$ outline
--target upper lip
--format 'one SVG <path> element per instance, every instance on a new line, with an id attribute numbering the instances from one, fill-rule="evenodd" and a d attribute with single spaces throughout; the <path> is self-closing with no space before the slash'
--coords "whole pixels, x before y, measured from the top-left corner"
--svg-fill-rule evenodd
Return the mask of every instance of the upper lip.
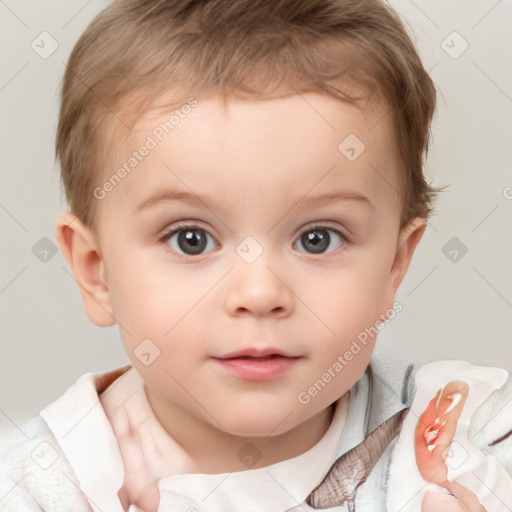
<path id="1" fill-rule="evenodd" d="M 242 349 L 228 353 L 215 356 L 216 359 L 231 359 L 243 357 L 252 357 L 257 358 L 264 357 L 272 355 L 276 355 L 284 357 L 293 358 L 299 357 L 294 355 L 275 348 L 246 348 Z"/>

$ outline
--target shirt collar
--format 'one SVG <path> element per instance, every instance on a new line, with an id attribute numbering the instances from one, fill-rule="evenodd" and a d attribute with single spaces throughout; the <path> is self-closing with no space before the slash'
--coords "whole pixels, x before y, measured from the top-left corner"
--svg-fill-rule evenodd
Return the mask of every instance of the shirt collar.
<path id="1" fill-rule="evenodd" d="M 83 375 L 59 398 L 40 412 L 40 416 L 44 419 L 57 440 L 65 456 L 69 462 L 79 482 L 80 488 L 90 500 L 100 509 L 115 512 L 122 512 L 122 508 L 116 492 L 123 483 L 123 463 L 113 431 L 99 400 L 99 394 L 106 390 L 110 384 L 119 385 L 132 365 L 128 365 L 106 373 L 88 373 Z"/>
<path id="2" fill-rule="evenodd" d="M 195 505 L 199 510 L 206 509 L 210 512 L 221 512 L 238 511 L 242 509 L 258 512 L 281 512 L 302 504 L 311 491 L 315 488 L 329 469 L 332 456 L 336 450 L 341 432 L 343 431 L 349 408 L 349 399 L 348 394 L 336 402 L 336 409 L 330 427 L 318 443 L 309 450 L 297 457 L 262 468 L 231 473 L 213 474 L 183 474 L 161 479 L 158 484 L 161 494 L 160 506 L 163 511 L 174 507 Z"/>
<path id="3" fill-rule="evenodd" d="M 240 510 L 240 506 L 258 512 L 279 512 L 301 505 L 326 474 L 341 446 L 352 444 L 353 440 L 340 438 L 346 423 L 361 423 L 353 417 L 358 414 L 355 409 L 350 415 L 349 398 L 355 392 L 351 391 L 338 400 L 330 427 L 320 441 L 306 452 L 294 458 L 258 469 L 232 473 L 214 474 L 180 474 L 159 480 L 158 485 L 161 492 L 160 510 L 166 510 L 182 504 L 189 507 L 194 504 L 210 511 Z M 42 410 L 40 414 L 54 434 L 77 477 L 81 489 L 91 501 L 104 510 L 123 511 L 116 492 L 122 486 L 124 475 L 122 457 L 111 425 L 101 405 L 99 397 L 111 384 L 120 385 L 131 365 L 104 373 L 89 373 L 82 376 L 57 400 Z"/>

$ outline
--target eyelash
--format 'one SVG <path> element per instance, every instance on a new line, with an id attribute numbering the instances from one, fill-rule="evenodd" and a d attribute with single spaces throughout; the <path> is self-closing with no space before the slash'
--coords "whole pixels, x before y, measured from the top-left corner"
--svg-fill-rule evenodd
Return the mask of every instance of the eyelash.
<path id="1" fill-rule="evenodd" d="M 324 258 L 328 258 L 338 254 L 340 251 L 344 251 L 351 242 L 346 234 L 338 229 L 331 226 L 325 223 L 318 222 L 314 222 L 304 227 L 298 235 L 294 244 L 295 245 L 301 238 L 305 233 L 316 230 L 326 230 L 331 231 L 335 233 L 340 237 L 342 241 L 342 246 L 332 251 L 321 253 L 317 256 L 321 256 Z M 306 251 L 299 251 L 306 253 L 309 257 L 316 256 L 315 254 L 304 252 Z"/>
<path id="2" fill-rule="evenodd" d="M 190 230 L 202 230 L 207 231 L 204 227 L 198 224 L 191 222 L 182 222 L 174 225 L 165 230 L 163 234 L 158 238 L 158 242 L 163 245 L 165 249 L 171 251 L 172 253 L 185 260 L 189 260 L 197 258 L 197 256 L 188 256 L 177 252 L 171 249 L 167 244 L 170 238 L 175 234 L 181 231 L 189 229 Z M 208 232 L 213 239 L 215 237 Z"/>
<path id="3" fill-rule="evenodd" d="M 342 238 L 344 242 L 349 243 L 347 235 L 343 232 L 336 228 L 329 225 L 325 223 L 318 222 L 314 222 L 307 225 L 299 234 L 297 238 L 300 238 L 304 233 L 318 229 L 318 230 L 323 229 L 329 230 L 334 232 Z"/>
<path id="4" fill-rule="evenodd" d="M 170 238 L 175 234 L 183 230 L 188 230 L 186 229 L 195 230 L 193 229 L 203 230 L 209 234 L 214 238 L 203 226 L 192 222 L 191 223 L 183 222 L 184 223 L 179 223 L 169 228 L 158 238 L 158 242 L 166 246 Z M 346 234 L 337 229 L 323 223 L 316 222 L 308 225 L 297 235 L 296 242 L 306 233 L 318 229 L 323 229 L 335 232 L 343 241 L 342 249 L 344 249 L 347 245 L 351 243 Z M 196 256 L 188 256 L 178 253 L 169 248 L 168 249 L 182 258 L 190 260 L 196 258 Z M 322 253 L 324 257 L 329 256 L 331 252 L 327 253 Z M 336 253 L 340 249 L 336 249 L 332 252 Z"/>

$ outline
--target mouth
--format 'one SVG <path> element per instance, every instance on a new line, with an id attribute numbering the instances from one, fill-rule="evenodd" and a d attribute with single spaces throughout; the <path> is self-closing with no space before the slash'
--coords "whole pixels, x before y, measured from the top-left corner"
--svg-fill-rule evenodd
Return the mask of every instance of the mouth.
<path id="1" fill-rule="evenodd" d="M 248 348 L 242 349 L 232 352 L 216 356 L 214 358 L 223 360 L 227 359 L 250 358 L 265 359 L 263 358 L 282 357 L 292 358 L 297 357 L 293 355 L 278 349 L 272 348 L 258 349 L 260 348 Z"/>
<path id="2" fill-rule="evenodd" d="M 239 379 L 253 381 L 266 381 L 275 379 L 287 372 L 294 366 L 301 357 L 290 354 L 280 350 L 271 348 L 265 349 L 248 348 L 233 352 L 216 356 L 212 358 L 213 362 L 224 372 Z"/>

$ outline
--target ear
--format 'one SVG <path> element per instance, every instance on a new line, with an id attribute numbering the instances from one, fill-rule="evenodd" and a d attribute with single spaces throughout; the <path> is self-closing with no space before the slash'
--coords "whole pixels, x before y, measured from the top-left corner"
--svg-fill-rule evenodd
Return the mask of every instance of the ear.
<path id="1" fill-rule="evenodd" d="M 97 238 L 91 229 L 84 225 L 79 218 L 70 213 L 64 213 L 56 220 L 56 238 L 78 285 L 88 318 L 97 326 L 104 327 L 115 325 L 116 323 L 108 289 L 104 262 L 102 258 Z"/>
<path id="2" fill-rule="evenodd" d="M 418 217 L 409 222 L 401 231 L 398 236 L 397 247 L 394 260 L 391 268 L 386 286 L 386 290 L 384 299 L 383 312 L 392 308 L 396 292 L 407 272 L 415 249 L 422 237 L 426 227 L 426 220 Z"/>

